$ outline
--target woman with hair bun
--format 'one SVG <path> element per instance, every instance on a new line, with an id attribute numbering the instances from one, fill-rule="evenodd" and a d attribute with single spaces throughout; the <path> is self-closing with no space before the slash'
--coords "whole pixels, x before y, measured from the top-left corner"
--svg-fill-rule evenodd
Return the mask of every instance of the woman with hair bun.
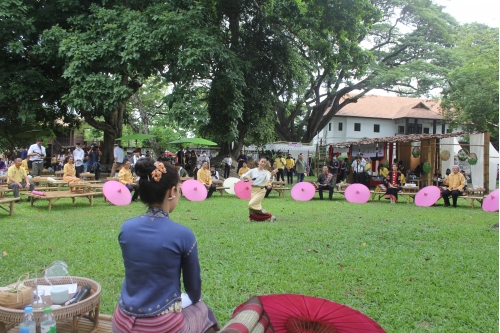
<path id="1" fill-rule="evenodd" d="M 196 238 L 188 227 L 176 223 L 168 217 L 176 208 L 180 196 L 179 187 L 179 175 L 172 164 L 155 161 L 150 158 L 143 158 L 136 163 L 135 168 L 136 174 L 140 177 L 139 186 L 140 200 L 149 206 L 146 213 L 126 221 L 122 226 L 119 237 L 125 269 L 125 277 L 119 299 L 119 304 L 113 315 L 113 332 L 160 332 L 183 333 L 210 333 L 220 329 L 211 309 L 201 300 L 201 281 Z M 181 295 L 181 274 L 185 294 Z"/>

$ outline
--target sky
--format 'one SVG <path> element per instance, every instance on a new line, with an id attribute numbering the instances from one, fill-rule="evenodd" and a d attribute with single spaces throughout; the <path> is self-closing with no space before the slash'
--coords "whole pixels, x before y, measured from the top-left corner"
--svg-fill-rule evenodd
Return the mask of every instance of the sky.
<path id="1" fill-rule="evenodd" d="M 476 22 L 486 24 L 491 27 L 500 27 L 500 21 L 499 15 L 500 11 L 500 1 L 496 0 L 434 0 L 434 3 L 447 7 L 443 10 L 452 15 L 460 24 Z"/>

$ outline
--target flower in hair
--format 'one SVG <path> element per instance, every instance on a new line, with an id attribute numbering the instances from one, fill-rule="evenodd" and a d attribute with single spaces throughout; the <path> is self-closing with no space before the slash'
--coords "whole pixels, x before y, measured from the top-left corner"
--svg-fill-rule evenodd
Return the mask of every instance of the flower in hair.
<path id="1" fill-rule="evenodd" d="M 159 162 L 155 162 L 154 165 L 157 168 L 151 172 L 151 175 L 153 179 L 157 182 L 159 182 L 162 176 L 162 174 L 166 173 L 167 171 L 163 163 Z"/>

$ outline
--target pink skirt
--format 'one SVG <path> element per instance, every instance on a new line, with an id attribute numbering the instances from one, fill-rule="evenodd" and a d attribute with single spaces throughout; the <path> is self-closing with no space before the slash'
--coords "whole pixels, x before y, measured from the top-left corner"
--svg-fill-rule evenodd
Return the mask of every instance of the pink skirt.
<path id="1" fill-rule="evenodd" d="M 162 315 L 154 317 L 144 317 L 138 318 L 124 314 L 119 307 L 116 308 L 112 319 L 113 333 L 191 333 L 203 333 L 211 327 L 217 324 L 216 329 L 220 329 L 219 328 L 212 311 L 201 301 L 183 309 L 180 313 L 172 312 Z"/>

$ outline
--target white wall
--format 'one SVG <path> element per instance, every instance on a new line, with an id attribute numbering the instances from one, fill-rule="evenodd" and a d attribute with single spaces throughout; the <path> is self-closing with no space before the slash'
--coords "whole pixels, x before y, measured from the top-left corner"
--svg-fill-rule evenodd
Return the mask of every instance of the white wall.
<path id="1" fill-rule="evenodd" d="M 335 116 L 319 133 L 313 140 L 314 145 L 321 137 L 322 141 L 322 144 L 327 144 L 359 140 L 365 138 L 374 138 L 395 136 L 398 132 L 398 126 L 406 126 L 405 122 L 396 124 L 394 119 L 360 118 L 362 117 L 339 117 Z M 422 133 L 425 127 L 429 127 L 429 134 L 433 134 L 433 123 L 424 123 L 423 119 L 418 119 L 418 123 L 422 123 Z M 448 128 L 448 124 L 445 124 L 445 130 L 443 133 L 441 124 L 436 126 L 436 134 L 444 134 Z M 361 123 L 361 131 L 354 131 L 354 123 Z M 374 124 L 380 124 L 380 132 L 374 132 Z M 343 123 L 343 127 L 342 131 L 338 131 L 338 124 Z M 459 128 L 454 130 L 454 132 L 462 130 Z M 331 131 L 329 125 L 331 123 Z"/>

